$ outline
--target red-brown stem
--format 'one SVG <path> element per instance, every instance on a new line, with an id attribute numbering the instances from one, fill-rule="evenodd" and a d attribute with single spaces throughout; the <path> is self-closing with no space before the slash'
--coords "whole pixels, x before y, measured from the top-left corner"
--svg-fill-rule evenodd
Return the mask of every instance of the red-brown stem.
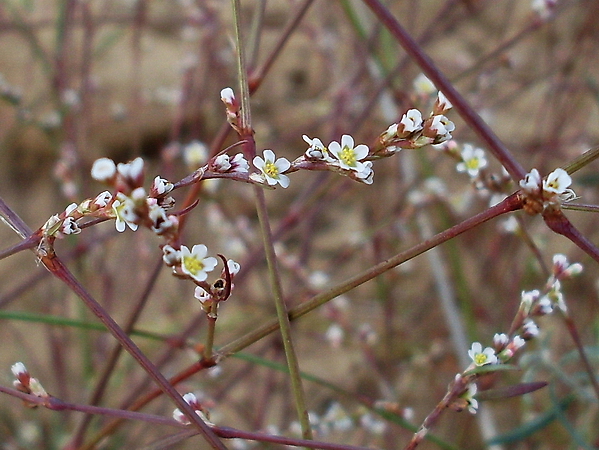
<path id="1" fill-rule="evenodd" d="M 75 278 L 57 256 L 53 255 L 41 259 L 48 270 L 67 285 L 101 321 L 128 352 L 153 379 L 163 392 L 169 396 L 177 406 L 188 418 L 210 445 L 214 449 L 226 450 L 226 448 L 204 421 L 196 414 L 194 410 L 159 371 L 123 330 L 118 325 L 105 309 L 95 300 Z"/>
<path id="2" fill-rule="evenodd" d="M 405 448 L 405 450 L 414 450 L 424 439 L 427 435 L 429 431 L 436 423 L 443 412 L 467 387 L 469 379 L 464 377 L 459 377 L 452 385 L 443 398 L 425 419 L 417 432 L 413 436 L 411 440 Z"/>
<path id="3" fill-rule="evenodd" d="M 575 228 L 569 220 L 560 209 L 552 210 L 542 214 L 547 225 L 551 230 L 568 238 L 597 262 L 599 262 L 599 249 Z"/>

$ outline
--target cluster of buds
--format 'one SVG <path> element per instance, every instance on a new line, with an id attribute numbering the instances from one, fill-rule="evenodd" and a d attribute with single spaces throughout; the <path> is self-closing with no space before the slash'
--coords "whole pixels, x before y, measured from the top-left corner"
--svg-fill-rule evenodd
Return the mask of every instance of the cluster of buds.
<path id="1" fill-rule="evenodd" d="M 215 425 L 209 421 L 210 416 L 208 410 L 202 405 L 194 393 L 188 393 L 183 395 L 183 399 L 191 406 L 199 417 L 206 423 L 211 426 Z M 173 418 L 179 423 L 184 425 L 188 425 L 191 423 L 187 416 L 177 408 L 173 412 Z"/>
<path id="2" fill-rule="evenodd" d="M 11 366 L 11 370 L 16 379 L 13 382 L 14 387 L 21 392 L 43 398 L 50 397 L 41 384 L 36 378 L 32 377 L 22 362 L 18 362 Z"/>
<path id="3" fill-rule="evenodd" d="M 422 113 L 417 109 L 410 109 L 403 115 L 400 121 L 389 126 L 388 129 L 379 136 L 377 148 L 374 154 L 380 157 L 388 156 L 402 149 L 407 148 L 411 149 L 418 148 L 431 144 L 440 144 L 449 140 L 452 138 L 451 132 L 455 129 L 454 123 L 447 118 L 444 114 L 452 108 L 452 106 L 443 93 L 439 91 L 431 113 L 428 118 L 424 119 Z"/>

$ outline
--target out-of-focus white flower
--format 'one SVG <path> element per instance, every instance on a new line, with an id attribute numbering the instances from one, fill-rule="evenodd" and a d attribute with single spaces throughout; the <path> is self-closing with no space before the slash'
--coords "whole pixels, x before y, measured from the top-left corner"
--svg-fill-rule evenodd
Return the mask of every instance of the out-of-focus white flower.
<path id="1" fill-rule="evenodd" d="M 467 172 L 472 177 L 478 176 L 480 170 L 488 165 L 485 153 L 483 149 L 475 147 L 470 144 L 464 144 L 461 152 L 462 162 L 458 163 L 456 167 L 458 172 Z"/>
<path id="2" fill-rule="evenodd" d="M 207 158 L 208 154 L 208 148 L 204 143 L 197 140 L 193 140 L 182 148 L 182 155 L 185 162 L 187 166 L 195 168 L 199 167 L 204 164 Z"/>
<path id="3" fill-rule="evenodd" d="M 436 91 L 436 87 L 424 73 L 420 73 L 413 81 L 413 87 L 416 94 L 423 95 L 432 95 Z"/>
<path id="4" fill-rule="evenodd" d="M 113 178 L 116 173 L 116 166 L 113 160 L 105 157 L 97 159 L 92 165 L 91 174 L 92 178 L 98 181 L 104 182 L 109 180 Z"/>

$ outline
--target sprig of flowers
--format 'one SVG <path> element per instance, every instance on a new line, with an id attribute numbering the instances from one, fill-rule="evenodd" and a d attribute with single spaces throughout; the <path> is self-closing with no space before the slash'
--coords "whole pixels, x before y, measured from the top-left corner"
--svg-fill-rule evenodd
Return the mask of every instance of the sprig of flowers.
<path id="1" fill-rule="evenodd" d="M 463 391 L 458 395 L 456 408 L 463 404 L 464 399 L 468 399 L 468 409 L 471 413 L 475 413 L 477 408 L 477 401 L 472 401 L 477 389 L 470 387 L 476 383 L 476 375 L 467 375 L 468 372 L 477 367 L 506 362 L 513 358 L 517 351 L 524 347 L 526 342 L 538 336 L 540 332 L 539 327 L 535 319 L 558 310 L 566 313 L 567 309 L 561 289 L 561 280 L 570 278 L 582 272 L 582 266 L 578 263 L 570 264 L 566 256 L 562 254 L 555 254 L 553 258 L 552 273 L 548 279 L 543 290 L 522 291 L 520 305 L 512 323 L 509 333 L 496 333 L 493 338 L 493 346 L 484 348 L 478 341 L 473 343 L 468 353 L 473 362 L 456 380 L 463 384 Z"/>

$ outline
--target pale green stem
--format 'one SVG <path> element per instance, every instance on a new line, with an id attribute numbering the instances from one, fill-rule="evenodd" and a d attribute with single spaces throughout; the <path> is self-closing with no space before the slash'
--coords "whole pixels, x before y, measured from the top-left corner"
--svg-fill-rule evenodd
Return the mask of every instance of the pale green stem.
<path id="1" fill-rule="evenodd" d="M 205 348 L 204 352 L 204 356 L 208 361 L 211 357 L 212 359 L 214 342 L 215 329 L 217 317 L 218 302 L 213 302 L 207 315 L 208 321 L 208 327 Z"/>
<path id="2" fill-rule="evenodd" d="M 306 439 L 312 439 L 312 433 L 306 408 L 299 365 L 293 345 L 289 316 L 284 300 L 276 259 L 272 235 L 263 188 L 258 185 L 254 186 L 257 211 L 259 219 L 267 263 L 272 293 L 274 297 L 277 312 L 278 324 L 281 334 L 296 408 L 302 432 L 302 436 Z M 243 147 L 249 160 L 256 155 L 249 104 L 250 93 L 246 70 L 244 51 L 240 27 L 240 9 L 239 0 L 232 0 L 234 16 L 238 62 L 238 73 L 240 84 L 240 91 L 241 113 L 240 122 L 241 138 L 247 140 Z"/>
<path id="3" fill-rule="evenodd" d="M 266 208 L 264 190 L 258 186 L 254 187 L 256 194 L 258 215 L 261 227 L 271 286 L 274 296 L 277 313 L 277 317 L 285 351 L 296 408 L 302 430 L 302 436 L 306 439 L 312 439 L 312 433 L 309 422 L 308 413 L 306 408 L 299 365 L 293 345 L 289 316 L 284 300 L 273 243 L 271 230 Z"/>

